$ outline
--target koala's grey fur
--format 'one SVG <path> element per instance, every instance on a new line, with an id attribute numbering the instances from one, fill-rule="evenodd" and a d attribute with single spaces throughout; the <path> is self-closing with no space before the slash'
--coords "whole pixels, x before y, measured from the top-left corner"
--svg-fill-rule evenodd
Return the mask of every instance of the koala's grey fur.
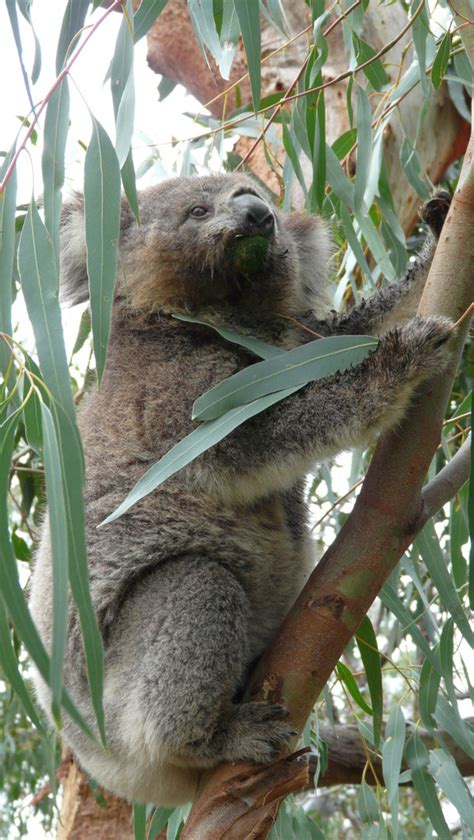
<path id="1" fill-rule="evenodd" d="M 107 365 L 102 385 L 87 396 L 79 414 L 86 455 L 86 509 L 91 592 L 104 641 L 106 657 L 104 701 L 109 749 L 103 752 L 66 717 L 64 734 L 82 765 L 105 787 L 127 799 L 173 805 L 193 797 L 200 770 L 223 761 L 269 761 L 284 747 L 292 733 L 283 708 L 262 703 L 238 703 L 252 663 L 262 654 L 301 588 L 311 568 L 301 480 L 315 462 L 367 442 L 373 434 L 397 424 L 418 384 L 448 363 L 449 321 L 413 319 L 392 330 L 388 324 L 405 319 L 420 295 L 434 249 L 433 236 L 400 283 L 385 287 L 341 317 L 331 312 L 326 284 L 329 237 L 323 223 L 314 217 L 265 209 L 267 251 L 252 264 L 245 255 L 245 236 L 251 245 L 256 229 L 246 206 L 260 190 L 245 176 L 226 176 L 171 180 L 141 193 L 141 225 L 136 225 L 124 203 L 117 288 Z M 378 349 L 359 365 L 308 386 L 244 424 L 112 524 L 96 530 L 147 469 L 192 430 L 192 402 L 213 385 L 255 361 L 249 352 L 224 340 L 210 328 L 172 320 L 170 312 L 197 312 L 287 349 L 314 337 L 280 315 L 293 316 L 319 334 L 376 333 L 382 336 Z M 74 301 L 87 297 L 82 201 L 78 196 L 65 209 L 62 234 L 62 274 L 67 296 Z M 64 682 L 84 717 L 94 727 L 76 611 L 71 603 Z M 31 609 L 47 648 L 51 641 L 52 591 L 49 537 L 45 528 L 32 581 Z M 37 677 L 38 696 L 45 711 L 49 710 L 49 691 Z M 195 204 L 206 208 L 201 218 L 189 214 Z"/>

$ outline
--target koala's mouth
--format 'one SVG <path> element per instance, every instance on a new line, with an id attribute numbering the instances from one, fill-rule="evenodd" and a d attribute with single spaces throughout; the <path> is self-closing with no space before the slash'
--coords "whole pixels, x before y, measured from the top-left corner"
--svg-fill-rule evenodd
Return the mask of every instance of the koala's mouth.
<path id="1" fill-rule="evenodd" d="M 224 237 L 224 244 L 226 251 L 226 257 L 231 264 L 234 271 L 238 274 L 244 277 L 250 277 L 256 273 L 260 272 L 268 261 L 270 246 L 271 244 L 269 238 L 260 234 L 248 234 L 229 232 Z"/>

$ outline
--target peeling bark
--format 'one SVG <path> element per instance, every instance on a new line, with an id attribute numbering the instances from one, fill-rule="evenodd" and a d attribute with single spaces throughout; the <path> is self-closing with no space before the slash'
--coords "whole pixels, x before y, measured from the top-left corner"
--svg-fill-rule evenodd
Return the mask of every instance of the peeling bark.
<path id="1" fill-rule="evenodd" d="M 133 836 L 131 805 L 104 791 L 105 806 L 99 806 L 91 790 L 85 775 L 76 764 L 72 762 L 64 785 L 60 818 L 57 835 L 57 840 L 132 840 Z"/>

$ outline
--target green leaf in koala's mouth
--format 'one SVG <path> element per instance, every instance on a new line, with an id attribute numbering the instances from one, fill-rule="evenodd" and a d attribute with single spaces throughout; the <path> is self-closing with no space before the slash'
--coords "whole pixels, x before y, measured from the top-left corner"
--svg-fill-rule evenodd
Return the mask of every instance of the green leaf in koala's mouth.
<path id="1" fill-rule="evenodd" d="M 262 236 L 257 235 L 253 236 L 239 236 L 235 239 L 231 249 L 231 256 L 234 267 L 241 275 L 249 275 L 260 269 L 264 262 L 267 255 L 269 244 L 269 240 Z"/>

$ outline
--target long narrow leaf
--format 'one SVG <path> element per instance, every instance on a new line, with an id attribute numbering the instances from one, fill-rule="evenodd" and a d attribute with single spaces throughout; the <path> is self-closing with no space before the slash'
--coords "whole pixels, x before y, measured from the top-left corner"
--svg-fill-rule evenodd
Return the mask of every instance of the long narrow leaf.
<path id="1" fill-rule="evenodd" d="M 167 824 L 169 818 L 174 811 L 174 807 L 157 807 L 154 812 L 148 830 L 147 840 L 156 840 L 156 839 Z"/>
<path id="2" fill-rule="evenodd" d="M 281 354 L 284 351 L 280 348 L 261 341 L 250 336 L 246 336 L 224 326 L 213 324 L 203 319 L 187 314 L 173 314 L 174 318 L 185 322 L 201 324 L 214 330 L 225 339 L 231 343 L 237 344 L 250 351 L 262 359 L 269 359 Z"/>
<path id="3" fill-rule="evenodd" d="M 241 406 L 228 412 L 223 416 L 203 424 L 197 428 L 167 452 L 159 462 L 151 467 L 135 485 L 120 506 L 102 522 L 101 526 L 108 524 L 121 516 L 141 499 L 150 493 L 166 480 L 183 468 L 205 451 L 210 448 L 248 419 L 295 392 L 299 388 L 290 388 L 256 400 L 249 404 Z"/>
<path id="4" fill-rule="evenodd" d="M 388 797 L 392 820 L 392 831 L 394 840 L 398 839 L 399 779 L 404 748 L 405 738 L 405 720 L 400 706 L 395 704 L 388 721 L 385 733 L 385 740 L 382 747 L 382 764 L 383 774 L 388 793 Z"/>
<path id="5" fill-rule="evenodd" d="M 356 639 L 365 671 L 370 693 L 372 704 L 374 744 L 378 748 L 381 732 L 383 709 L 383 700 L 382 679 L 380 659 L 375 633 L 369 618 L 366 616 L 358 629 L 356 635 Z"/>
<path id="6" fill-rule="evenodd" d="M 441 677 L 441 667 L 438 655 L 430 648 L 428 643 L 417 626 L 414 618 L 406 608 L 401 600 L 390 584 L 386 583 L 379 594 L 379 596 L 383 603 L 396 617 L 400 623 L 402 632 L 404 634 L 408 633 L 412 638 L 416 646 L 420 649 L 436 671 Z"/>
<path id="7" fill-rule="evenodd" d="M 15 414 L 0 427 L 0 589 L 16 632 L 22 641 L 44 680 L 48 683 L 50 678 L 50 660 L 36 629 L 26 604 L 19 580 L 16 560 L 12 549 L 7 526 L 8 519 L 7 500 L 7 490 L 9 479 L 10 463 L 15 433 L 19 414 Z M 65 709 L 85 733 L 93 738 L 91 731 L 75 707 L 65 690 L 62 700 Z"/>
<path id="8" fill-rule="evenodd" d="M 89 590 L 84 522 L 83 481 L 83 462 L 81 444 L 76 422 L 61 324 L 61 318 L 58 300 L 57 273 L 52 243 L 32 201 L 23 227 L 19 248 L 19 266 L 25 300 L 35 336 L 42 376 L 54 399 L 54 418 L 60 444 L 61 469 L 65 498 L 68 540 L 67 545 L 72 593 L 78 609 L 84 641 L 84 650 L 92 700 L 102 740 L 106 740 L 102 702 L 103 670 L 103 647 Z"/>
<path id="9" fill-rule="evenodd" d="M 459 814 L 464 821 L 468 829 L 474 834 L 474 800 L 452 756 L 448 754 L 442 749 L 435 749 L 430 752 L 430 757 L 429 770 L 433 778 L 444 792 L 450 801 L 456 808 Z"/>
<path id="10" fill-rule="evenodd" d="M 64 181 L 64 159 L 69 123 L 69 94 L 67 78 L 65 78 L 54 92 L 49 100 L 46 112 L 44 132 L 44 140 L 42 162 L 45 225 L 53 242 L 56 265 L 59 266 L 59 240 L 61 201 L 61 191 Z"/>
<path id="11" fill-rule="evenodd" d="M 367 336 L 334 336 L 313 341 L 272 358 L 247 367 L 220 383 L 197 399 L 193 407 L 193 419 L 204 420 L 216 419 L 227 411 L 276 391 L 294 387 L 301 387 L 312 381 L 323 378 L 360 362 L 377 346 L 377 339 Z"/>
<path id="12" fill-rule="evenodd" d="M 371 108 L 367 94 L 364 89 L 359 86 L 357 92 L 357 157 L 356 172 L 354 188 L 354 210 L 361 210 L 371 164 L 372 148 L 372 130 L 371 126 L 372 116 Z"/>
<path id="13" fill-rule="evenodd" d="M 254 110 L 257 111 L 260 99 L 261 81 L 261 71 L 260 67 L 261 55 L 261 45 L 260 12 L 258 0 L 233 0 L 235 8 L 240 24 L 246 55 Z"/>
<path id="14" fill-rule="evenodd" d="M 57 48 L 56 59 L 56 71 L 58 75 L 70 54 L 72 42 L 76 35 L 83 27 L 89 4 L 89 0 L 68 0 L 64 14 Z M 74 41 L 74 47 L 79 43 L 79 37 Z"/>
<path id="15" fill-rule="evenodd" d="M 49 524 L 51 539 L 53 582 L 53 623 L 50 684 L 52 693 L 52 714 L 58 725 L 60 724 L 60 706 L 62 691 L 62 678 L 67 629 L 67 605 L 68 569 L 67 534 L 67 525 L 58 441 L 51 412 L 45 404 L 41 402 L 41 408 L 44 448 L 44 461 L 49 514 Z"/>
<path id="16" fill-rule="evenodd" d="M 28 100 L 32 110 L 34 111 L 34 104 L 31 92 L 30 82 L 23 58 L 23 52 L 16 5 L 16 0 L 6 0 L 6 5 L 8 14 L 17 52 Z M 35 46 L 37 43 L 36 39 Z"/>
<path id="17" fill-rule="evenodd" d="M 429 661 L 425 660 L 420 673 L 419 688 L 419 702 L 420 716 L 423 723 L 428 729 L 436 728 L 436 722 L 433 716 L 436 708 L 439 690 L 441 676 L 433 667 Z"/>
<path id="18" fill-rule="evenodd" d="M 96 119 L 92 118 L 93 130 L 85 161 L 84 191 L 86 244 L 94 352 L 96 357 L 97 377 L 100 383 L 104 369 L 111 319 L 113 298 L 116 278 L 117 249 L 120 229 L 120 171 L 115 151 L 109 138 L 104 129 Z"/>
<path id="19" fill-rule="evenodd" d="M 0 665 L 3 673 L 15 692 L 18 696 L 26 712 L 36 727 L 45 735 L 45 730 L 34 706 L 27 688 L 19 670 L 13 647 L 9 626 L 8 618 L 2 596 L 0 594 Z"/>
<path id="20" fill-rule="evenodd" d="M 363 711 L 371 715 L 372 711 L 371 707 L 366 703 L 362 695 L 355 679 L 350 669 L 341 662 L 338 662 L 336 666 L 336 671 L 341 681 L 342 681 L 353 698 Z"/>
<path id="21" fill-rule="evenodd" d="M 413 785 L 438 836 L 442 840 L 451 840 L 452 835 L 444 817 L 436 792 L 433 781 L 428 771 L 429 761 L 429 753 L 416 731 L 408 742 L 406 752 L 407 761 L 412 772 Z"/>
<path id="22" fill-rule="evenodd" d="M 419 550 L 424 562 L 439 593 L 443 605 L 449 612 L 465 638 L 473 648 L 474 644 L 474 633 L 467 618 L 452 580 L 447 569 L 446 564 L 431 520 L 415 540 L 415 547 Z"/>
<path id="23" fill-rule="evenodd" d="M 143 0 L 134 16 L 134 35 L 135 43 L 145 36 L 167 4 L 168 0 Z"/>
<path id="24" fill-rule="evenodd" d="M 12 336 L 12 322 L 11 315 L 12 301 L 13 271 L 15 252 L 15 224 L 16 202 L 17 176 L 15 168 L 0 197 L 0 331 Z M 8 349 L 3 340 L 0 339 L 0 369 L 3 373 L 7 370 L 10 354 Z M 0 169 L 0 180 L 4 177 L 13 155 L 13 150 L 5 158 Z"/>
<path id="25" fill-rule="evenodd" d="M 467 755 L 474 759 L 474 732 L 469 723 L 461 718 L 457 706 L 450 704 L 446 697 L 441 694 L 438 697 L 435 713 L 435 717 L 439 727 L 447 731 L 451 736 L 462 748 Z"/>

